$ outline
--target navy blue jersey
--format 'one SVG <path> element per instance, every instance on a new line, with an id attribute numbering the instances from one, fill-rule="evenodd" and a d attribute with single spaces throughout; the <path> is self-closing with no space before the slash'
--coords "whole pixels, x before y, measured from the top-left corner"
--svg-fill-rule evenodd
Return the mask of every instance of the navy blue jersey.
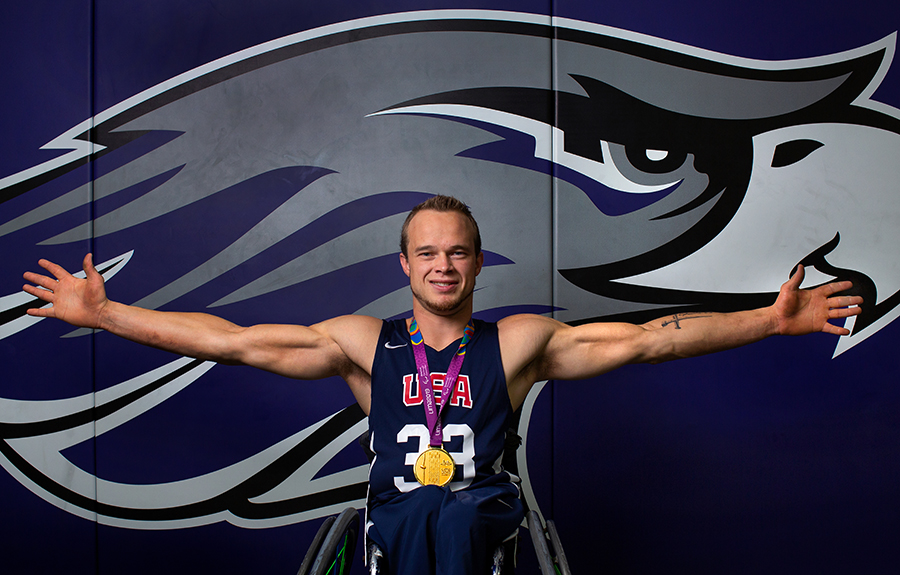
<path id="1" fill-rule="evenodd" d="M 512 411 L 501 360 L 496 324 L 474 320 L 475 333 L 468 345 L 457 383 L 447 406 L 442 411 L 444 447 L 457 463 L 454 477 L 449 487 L 454 490 L 511 481 L 509 475 L 501 469 L 505 435 L 511 421 Z M 421 391 L 418 384 L 416 364 L 405 320 L 384 321 L 373 363 L 369 423 L 371 446 L 376 455 L 370 470 L 369 480 L 372 503 L 376 506 L 420 486 L 414 475 L 413 466 L 419 454 L 428 448 L 430 435 L 427 427 Z M 445 400 L 440 395 L 445 373 L 460 344 L 456 341 L 439 352 L 425 345 L 438 406 Z"/>

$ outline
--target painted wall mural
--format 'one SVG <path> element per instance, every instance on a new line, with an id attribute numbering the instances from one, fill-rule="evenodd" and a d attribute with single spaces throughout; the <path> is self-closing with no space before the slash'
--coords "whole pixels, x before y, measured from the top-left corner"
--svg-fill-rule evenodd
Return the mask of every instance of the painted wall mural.
<path id="1" fill-rule="evenodd" d="M 550 382 L 533 390 L 521 416 L 518 462 L 527 501 L 557 521 L 576 571 L 887 572 L 897 563 L 900 398 L 892 355 L 900 312 L 900 187 L 900 79 L 892 68 L 900 9 L 886 3 L 859 7 L 850 21 L 839 6 L 821 7 L 816 30 L 800 4 L 734 9 L 649 2 L 625 8 L 583 2 L 443 4 L 422 11 L 401 2 L 302 8 L 282 1 L 252 7 L 236 1 L 200 7 L 162 1 L 128 6 L 97 0 L 60 7 L 45 1 L 11 11 L 11 36 L 3 41 L 7 82 L 0 180 L 0 352 L 4 364 L 0 400 L 4 559 L 12 572 L 45 572 L 65 564 L 70 572 L 294 571 L 322 518 L 365 502 L 367 465 L 356 441 L 367 423 L 342 381 L 296 382 L 252 370 L 183 358 L 24 313 L 39 300 L 21 291 L 21 274 L 44 256 L 75 271 L 90 250 L 114 300 L 160 310 L 207 311 L 239 323 L 312 323 L 347 312 L 391 318 L 410 314 L 408 281 L 397 263 L 399 228 L 408 209 L 433 194 L 454 194 L 470 205 L 481 226 L 486 254 L 475 300 L 476 317 L 491 320 L 521 312 L 548 314 L 570 323 L 619 320 L 638 322 L 682 311 L 732 311 L 768 305 L 799 263 L 806 268 L 806 287 L 849 278 L 866 301 L 862 314 L 846 322 L 852 335 L 775 339 L 714 356 L 659 366 L 635 366 L 586 382 Z M 530 549 L 521 549 L 520 573 L 538 572 Z"/>

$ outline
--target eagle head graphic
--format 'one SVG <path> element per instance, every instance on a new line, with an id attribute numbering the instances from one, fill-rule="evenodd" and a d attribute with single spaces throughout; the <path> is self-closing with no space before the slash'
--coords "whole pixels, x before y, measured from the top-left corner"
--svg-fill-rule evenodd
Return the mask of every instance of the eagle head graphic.
<path id="1" fill-rule="evenodd" d="M 896 199 L 900 130 L 897 111 L 870 99 L 892 63 L 894 36 L 849 52 L 788 63 L 741 59 L 587 23 L 517 13 L 466 11 L 465 15 L 425 12 L 380 16 L 298 33 L 227 56 L 150 88 L 71 128 L 46 145 L 59 156 L 0 181 L 0 237 L 13 269 L 30 268 L 36 250 L 65 250 L 91 238 L 115 298 L 149 308 L 207 309 L 239 323 L 313 323 L 345 312 L 395 317 L 410 311 L 408 284 L 396 261 L 398 231 L 407 210 L 433 194 L 454 194 L 468 203 L 480 222 L 486 250 L 475 314 L 489 319 L 520 311 L 551 313 L 568 323 L 647 318 L 674 311 L 747 309 L 768 303 L 798 263 L 807 267 L 807 285 L 850 278 L 867 303 L 835 351 L 844 352 L 898 317 L 900 267 L 892 248 L 900 243 L 900 216 Z M 356 407 L 324 413 L 292 412 L 293 431 L 248 449 L 245 459 L 222 462 L 200 454 L 194 475 L 172 478 L 98 477 L 79 464 L 78 445 L 92 438 L 115 445 L 132 421 L 153 421 L 162 404 L 187 418 L 203 409 L 200 399 L 183 391 L 224 369 L 185 358 L 136 373 L 113 372 L 98 393 L 51 402 L 2 399 L 2 465 L 22 483 L 54 505 L 105 524 L 140 529 L 176 528 L 225 521 L 254 528 L 305 521 L 365 499 L 365 466 L 333 470 L 325 465 L 366 427 Z M 40 322 L 24 313 L 34 301 L 11 286 L 0 300 L 0 338 L 23 338 Z M 266 375 L 241 373 L 241 384 L 259 390 Z M 68 329 L 60 346 L 85 334 Z M 518 465 L 528 479 L 523 453 Z"/>

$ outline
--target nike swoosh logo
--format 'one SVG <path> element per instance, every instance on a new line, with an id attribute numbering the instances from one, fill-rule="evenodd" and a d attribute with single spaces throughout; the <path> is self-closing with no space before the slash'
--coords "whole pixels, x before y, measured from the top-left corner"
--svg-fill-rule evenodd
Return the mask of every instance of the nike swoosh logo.
<path id="1" fill-rule="evenodd" d="M 404 343 L 399 345 L 391 345 L 390 342 L 386 342 L 384 346 L 387 349 L 395 349 L 405 347 L 409 344 L 408 343 Z"/>

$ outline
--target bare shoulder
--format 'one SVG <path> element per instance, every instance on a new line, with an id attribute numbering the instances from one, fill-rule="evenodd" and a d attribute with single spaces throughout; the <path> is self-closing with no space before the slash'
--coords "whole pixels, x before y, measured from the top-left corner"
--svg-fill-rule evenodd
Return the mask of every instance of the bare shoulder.
<path id="1" fill-rule="evenodd" d="M 548 317 L 532 314 L 518 314 L 501 319 L 498 323 L 498 332 L 501 342 L 501 346 L 520 345 L 529 341 L 536 342 L 543 341 L 550 337 L 558 330 L 567 327 L 563 323 Z"/>
<path id="2" fill-rule="evenodd" d="M 371 373 L 378 339 L 383 321 L 370 316 L 354 315 L 347 315 L 333 318 L 311 326 L 310 329 L 318 333 L 320 339 L 329 349 L 328 355 L 336 360 L 336 372 L 345 380 L 364 412 L 368 415 L 371 403 Z"/>
<path id="3" fill-rule="evenodd" d="M 548 346 L 558 331 L 565 328 L 565 324 L 548 317 L 530 314 L 522 314 L 506 317 L 498 322 L 498 335 L 503 366 L 511 402 L 514 408 L 518 408 L 524 400 L 534 382 L 540 380 Z"/>
<path id="4" fill-rule="evenodd" d="M 347 315 L 329 319 L 310 327 L 333 341 L 350 360 L 368 371 L 374 358 L 374 352 L 382 326 L 382 320 L 370 316 L 356 315 Z"/>
<path id="5" fill-rule="evenodd" d="M 543 316 L 531 314 L 521 314 L 507 317 L 498 322 L 498 335 L 500 343 L 501 353 L 508 376 L 512 374 L 517 374 L 528 365 L 540 357 L 556 333 L 567 326 L 557 320 Z"/>
<path id="6" fill-rule="evenodd" d="M 530 314 L 520 314 L 506 317 L 498 323 L 498 329 L 501 347 L 502 351 L 509 354 L 523 355 L 531 359 L 535 359 L 535 354 L 539 354 L 556 338 L 562 333 L 572 328 L 566 324 L 546 316 Z"/>
<path id="7" fill-rule="evenodd" d="M 362 315 L 345 315 L 329 319 L 312 326 L 313 328 L 327 333 L 338 332 L 367 336 L 372 335 L 377 339 L 382 326 L 382 320 L 374 317 Z"/>

